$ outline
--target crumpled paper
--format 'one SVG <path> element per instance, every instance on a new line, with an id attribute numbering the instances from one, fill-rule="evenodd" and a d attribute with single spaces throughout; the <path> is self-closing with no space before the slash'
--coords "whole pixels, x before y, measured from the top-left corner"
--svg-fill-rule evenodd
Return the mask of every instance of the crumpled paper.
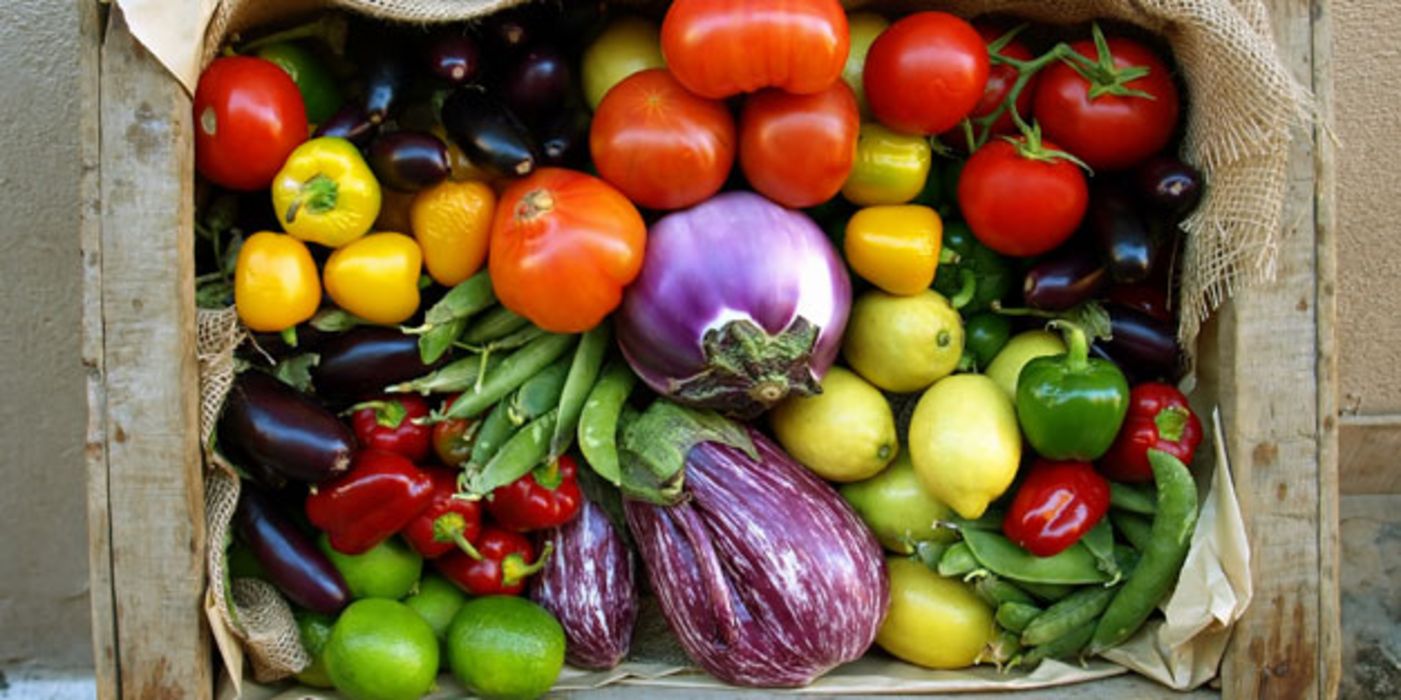
<path id="1" fill-rule="evenodd" d="M 178 2 L 167 0 L 111 0 L 121 9 L 132 36 L 155 57 L 158 62 L 177 78 L 186 91 L 192 95 L 200 75 L 204 40 L 203 35 L 221 0 L 182 0 Z"/>

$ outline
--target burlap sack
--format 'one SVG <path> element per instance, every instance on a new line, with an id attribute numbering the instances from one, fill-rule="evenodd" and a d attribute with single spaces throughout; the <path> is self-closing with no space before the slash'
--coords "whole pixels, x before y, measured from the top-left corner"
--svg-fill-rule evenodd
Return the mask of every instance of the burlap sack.
<path id="1" fill-rule="evenodd" d="M 1048 23 L 1078 23 L 1097 18 L 1117 19 L 1140 26 L 1165 38 L 1172 47 L 1191 96 L 1181 157 L 1201 168 L 1208 182 L 1205 200 L 1183 226 L 1187 236 L 1177 300 L 1180 316 L 1179 337 L 1190 354 L 1203 320 L 1237 289 L 1273 278 L 1291 130 L 1307 118 L 1307 96 L 1278 58 L 1263 0 L 916 0 L 890 3 L 846 2 L 904 9 L 943 9 L 967 16 L 997 13 Z M 241 653 L 223 635 L 230 632 L 248 653 L 258 681 L 288 677 L 309 663 L 287 605 L 270 587 L 247 581 L 228 582 L 224 549 L 239 484 L 231 466 L 207 450 L 207 524 L 210 535 L 208 608 L 225 660 L 232 670 L 241 667 Z M 336 8 L 394 21 L 429 23 L 468 20 L 517 4 L 520 0 L 216 0 L 204 41 L 203 61 L 209 61 L 229 36 L 266 23 L 286 21 L 321 9 Z M 232 311 L 200 312 L 199 333 L 202 402 L 201 429 L 206 445 L 233 376 L 233 350 L 245 336 Z"/>

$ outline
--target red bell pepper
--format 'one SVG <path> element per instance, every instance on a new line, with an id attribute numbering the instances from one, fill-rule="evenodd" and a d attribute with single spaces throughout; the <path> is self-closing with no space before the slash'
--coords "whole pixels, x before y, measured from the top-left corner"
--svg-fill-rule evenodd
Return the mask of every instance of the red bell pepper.
<path id="1" fill-rule="evenodd" d="M 458 497 L 458 471 L 446 468 L 431 467 L 423 469 L 433 482 L 433 495 L 429 506 L 408 524 L 401 533 L 416 551 L 425 558 L 432 559 L 459 548 L 465 551 L 472 547 L 471 542 L 479 537 L 481 529 L 481 508 L 479 502 Z"/>
<path id="2" fill-rule="evenodd" d="M 382 397 L 353 406 L 352 424 L 361 448 L 380 450 L 399 454 L 416 463 L 421 462 L 428 454 L 432 429 L 429 425 L 415 423 L 415 419 L 428 417 L 429 411 L 427 403 L 419 396 L 406 394 L 394 397 Z"/>
<path id="3" fill-rule="evenodd" d="M 553 462 L 528 473 L 510 484 L 495 489 L 487 500 L 487 509 L 497 523 L 506 528 L 523 532 L 557 527 L 568 522 L 577 515 L 581 507 L 582 498 L 577 479 L 577 462 L 566 454 Z"/>
<path id="4" fill-rule="evenodd" d="M 428 475 L 401 455 L 380 451 L 359 451 L 354 458 L 349 472 L 333 480 L 313 487 L 306 500 L 306 515 L 313 525 L 326 532 L 331 545 L 335 550 L 345 554 L 362 554 L 402 529 L 429 505 L 433 495 L 433 483 Z"/>
<path id="5" fill-rule="evenodd" d="M 1052 556 L 1070 547 L 1101 520 L 1109 509 L 1110 490 L 1108 481 L 1094 470 L 1090 462 L 1054 461 L 1037 458 L 1019 489 L 1003 522 L 1003 531 L 1006 536 L 1034 555 L 1044 557 Z"/>
<path id="6" fill-rule="evenodd" d="M 542 569 L 553 550 L 553 544 L 547 541 L 538 559 L 529 540 L 520 534 L 489 525 L 483 530 L 476 546 L 466 551 L 453 551 L 435 560 L 435 564 L 440 573 L 468 593 L 475 596 L 496 595 L 519 595 L 524 589 L 526 578 Z"/>
<path id="7" fill-rule="evenodd" d="M 475 443 L 475 438 L 480 425 L 476 419 L 450 419 L 435 424 L 432 429 L 432 447 L 439 459 L 444 465 L 456 467 L 468 462 Z M 460 394 L 456 394 L 444 403 L 442 410 L 445 413 Z"/>
<path id="8" fill-rule="evenodd" d="M 1112 480 L 1131 483 L 1145 483 L 1153 480 L 1153 473 L 1147 457 L 1148 449 L 1157 449 L 1168 453 L 1189 466 L 1202 439 L 1202 424 L 1190 407 L 1186 396 L 1172 385 L 1156 382 L 1147 382 L 1135 386 L 1131 391 L 1126 419 L 1114 442 L 1098 463 L 1099 471 Z"/>

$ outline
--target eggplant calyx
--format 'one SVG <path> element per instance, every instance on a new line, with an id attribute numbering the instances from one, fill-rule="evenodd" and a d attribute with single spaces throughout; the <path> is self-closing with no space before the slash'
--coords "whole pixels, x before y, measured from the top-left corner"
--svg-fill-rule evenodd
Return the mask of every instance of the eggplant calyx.
<path id="1" fill-rule="evenodd" d="M 620 488 L 628 498 L 665 506 L 675 504 L 685 499 L 684 482 L 686 460 L 693 448 L 704 442 L 714 442 L 740 450 L 752 459 L 758 459 L 758 454 L 749 435 L 742 426 L 712 411 L 688 408 L 666 400 L 658 400 L 639 416 L 624 424 L 618 444 L 622 469 Z"/>
<path id="2" fill-rule="evenodd" d="M 808 395 L 820 393 L 821 388 L 810 367 L 811 355 L 820 330 L 805 318 L 799 317 L 782 333 L 771 335 L 752 321 L 744 319 L 731 321 L 720 328 L 708 330 L 702 342 L 707 369 L 687 378 L 673 381 L 668 394 L 682 403 L 716 409 L 730 416 L 747 420 L 755 417 L 791 394 Z"/>

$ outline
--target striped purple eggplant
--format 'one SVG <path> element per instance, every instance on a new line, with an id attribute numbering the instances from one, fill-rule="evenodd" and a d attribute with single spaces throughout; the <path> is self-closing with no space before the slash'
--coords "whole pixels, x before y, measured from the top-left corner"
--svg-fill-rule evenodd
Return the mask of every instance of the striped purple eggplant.
<path id="1" fill-rule="evenodd" d="M 788 687 L 806 685 L 839 664 L 859 658 L 872 643 L 889 605 L 889 583 L 878 543 L 845 501 L 828 485 L 810 473 L 759 432 L 747 428 L 757 459 L 738 449 L 713 442 L 698 443 L 686 457 L 684 495 L 677 505 L 665 506 L 630 500 L 625 503 L 627 520 L 663 612 L 689 656 L 709 673 L 728 683 L 747 686 Z"/>
<path id="2" fill-rule="evenodd" d="M 546 539 L 554 544 L 554 552 L 545 568 L 534 580 L 530 594 L 532 599 L 556 617 L 564 629 L 567 638 L 566 659 L 571 665 L 593 669 L 614 668 L 628 653 L 638 608 L 638 596 L 634 578 L 632 553 L 600 507 L 586 498 L 577 517 L 565 525 L 550 531 Z"/>

